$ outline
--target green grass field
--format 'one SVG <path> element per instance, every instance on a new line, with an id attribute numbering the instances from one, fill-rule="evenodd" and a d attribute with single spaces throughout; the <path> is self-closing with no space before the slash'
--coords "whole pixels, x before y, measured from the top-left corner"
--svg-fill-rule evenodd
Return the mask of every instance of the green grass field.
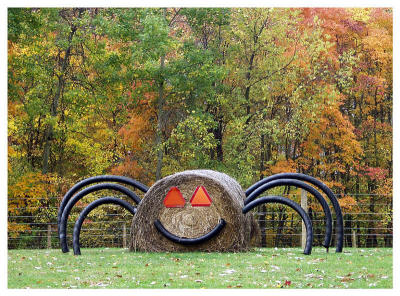
<path id="1" fill-rule="evenodd" d="M 132 253 L 125 249 L 82 249 L 82 256 L 74 256 L 70 254 L 64 254 L 59 250 L 8 250 L 8 288 L 202 288 L 259 288 L 263 289 L 278 288 L 392 288 L 392 265 L 392 249 L 345 249 L 344 253 L 327 253 L 321 248 L 314 248 L 311 256 L 304 255 L 299 248 L 282 249 L 264 248 L 244 253 Z"/>

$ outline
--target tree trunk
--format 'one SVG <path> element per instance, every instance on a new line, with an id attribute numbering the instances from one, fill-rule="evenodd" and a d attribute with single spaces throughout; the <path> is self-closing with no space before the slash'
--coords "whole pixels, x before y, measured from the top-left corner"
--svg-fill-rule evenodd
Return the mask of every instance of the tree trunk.
<path id="1" fill-rule="evenodd" d="M 294 226 L 294 215 L 292 212 L 291 216 L 290 225 L 290 229 L 293 230 Z M 290 236 L 289 240 L 289 244 L 287 244 L 291 247 L 295 247 L 293 245 L 293 236 Z"/>
<path id="2" fill-rule="evenodd" d="M 44 137 L 45 141 L 43 152 L 43 156 L 42 173 L 44 174 L 48 173 L 49 169 L 49 159 L 51 147 L 51 143 L 53 131 L 53 127 L 50 123 L 46 128 Z"/>
<path id="3" fill-rule="evenodd" d="M 369 221 L 368 224 L 368 228 L 367 243 L 366 247 L 376 247 L 377 245 L 377 237 L 375 233 L 377 231 L 374 229 L 375 225 L 374 221 Z M 370 205 L 369 207 L 370 213 L 375 213 L 375 209 L 374 205 L 375 201 L 373 197 L 372 197 L 370 201 Z M 372 219 L 371 217 L 370 219 Z"/>
<path id="4" fill-rule="evenodd" d="M 65 53 L 64 58 L 59 57 L 60 74 L 57 76 L 58 80 L 57 88 L 50 107 L 50 115 L 53 117 L 57 116 L 59 102 L 62 96 L 65 84 L 65 75 L 67 71 L 71 54 L 72 45 L 71 45 L 73 37 L 77 29 L 76 25 L 72 25 L 68 38 L 69 47 L 66 49 Z M 43 158 L 42 173 L 45 174 L 49 171 L 49 160 L 51 149 L 51 142 L 53 138 L 53 127 L 52 123 L 49 123 L 45 131 L 44 137 L 45 145 L 44 143 Z"/>
<path id="5" fill-rule="evenodd" d="M 259 223 L 261 234 L 261 247 L 265 247 L 267 246 L 266 235 L 266 216 L 267 218 L 266 211 L 266 207 L 264 203 L 261 207 L 262 214 L 259 217 Z"/>
<path id="6" fill-rule="evenodd" d="M 392 234 L 393 236 L 392 230 L 391 230 L 393 226 L 392 222 L 389 222 L 387 226 L 387 229 L 385 233 L 384 239 L 385 247 L 391 248 L 393 245 L 392 246 L 393 239 Z"/>
<path id="7" fill-rule="evenodd" d="M 49 160 L 51 149 L 51 142 L 53 139 L 53 124 L 49 123 L 46 128 L 44 136 L 45 143 L 44 145 L 43 156 L 43 160 L 42 173 L 44 174 L 48 173 L 49 169 Z M 60 75 L 58 78 L 58 83 L 57 90 L 52 102 L 51 106 L 50 115 L 53 117 L 57 116 L 58 107 L 60 98 L 64 88 L 65 83 L 64 79 L 64 75 Z M 67 50 L 68 54 L 71 51 Z M 65 68 L 63 65 L 63 69 L 65 70 Z M 67 60 L 67 55 L 66 58 Z"/>
<path id="8" fill-rule="evenodd" d="M 279 211 L 278 220 L 279 218 L 277 232 L 276 234 L 275 247 L 279 247 L 279 243 L 284 243 L 281 245 L 285 245 L 282 237 L 284 225 L 288 216 L 286 214 L 285 208 L 282 207 Z"/>
<path id="9" fill-rule="evenodd" d="M 155 144 L 156 144 L 157 154 L 156 178 L 156 180 L 161 180 L 162 176 L 161 172 L 163 163 L 163 150 L 162 146 L 163 142 L 163 132 L 164 118 L 164 114 L 163 110 L 165 102 L 164 93 L 164 77 L 160 77 L 158 88 L 157 112 L 158 116 Z M 160 56 L 160 72 L 162 73 L 165 66 L 165 55 Z M 166 8 L 164 8 L 163 13 L 164 19 L 166 19 Z"/>
<path id="10" fill-rule="evenodd" d="M 217 128 L 213 130 L 214 137 L 217 141 L 218 140 L 216 148 L 216 152 L 217 160 L 221 162 L 223 161 L 223 149 L 222 145 L 223 131 L 223 120 L 221 119 L 219 119 Z"/>
<path id="11" fill-rule="evenodd" d="M 246 104 L 246 115 L 250 115 L 250 111 L 251 106 L 250 101 L 250 92 L 251 88 L 250 84 L 251 76 L 251 72 L 253 68 L 253 64 L 255 56 L 255 52 L 253 51 L 250 57 L 249 62 L 248 69 L 246 75 L 245 74 L 248 85 L 249 86 L 246 86 L 244 95 Z M 249 117 L 246 122 L 247 125 L 249 123 L 250 117 Z"/>
<path id="12" fill-rule="evenodd" d="M 260 140 L 260 179 L 262 179 L 264 178 L 264 174 L 265 166 L 264 168 L 265 154 L 265 136 L 263 135 L 261 135 Z"/>
<path id="13" fill-rule="evenodd" d="M 352 232 L 352 222 L 351 215 L 348 215 L 348 214 L 344 216 L 345 223 L 344 226 L 345 231 L 344 232 L 345 234 L 345 239 L 348 247 L 353 247 L 352 240 L 352 239 L 351 235 L 346 235 L 347 234 L 351 234 Z"/>
<path id="14" fill-rule="evenodd" d="M 164 99 L 164 82 L 163 77 L 162 79 L 159 83 L 158 93 L 157 108 L 158 118 L 156 134 L 156 139 L 157 159 L 156 176 L 156 180 L 160 180 L 162 178 L 161 173 L 163 161 L 163 151 L 162 147 L 163 141 L 162 133 L 163 125 L 163 119 L 164 113 L 163 115 Z M 165 56 L 162 56 L 160 62 L 160 68 L 163 69 L 164 67 L 165 60 Z"/>

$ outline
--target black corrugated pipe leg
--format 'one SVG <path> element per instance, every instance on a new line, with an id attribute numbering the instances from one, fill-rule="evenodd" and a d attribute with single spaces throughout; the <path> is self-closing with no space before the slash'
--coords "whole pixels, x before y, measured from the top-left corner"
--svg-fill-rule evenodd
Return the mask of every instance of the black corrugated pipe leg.
<path id="1" fill-rule="evenodd" d="M 96 176 L 84 179 L 72 186 L 70 190 L 66 193 L 61 202 L 59 208 L 57 217 L 58 231 L 59 237 L 61 241 L 60 232 L 60 226 L 62 214 L 66 205 L 71 198 L 76 193 L 82 188 L 86 186 L 94 183 L 107 182 L 116 182 L 124 184 L 129 185 L 145 193 L 150 189 L 145 185 L 133 179 L 126 177 L 122 176 L 110 175 L 99 175 L 101 176 Z M 67 251 L 68 253 L 68 248 Z"/>
<path id="2" fill-rule="evenodd" d="M 211 239 L 220 233 L 220 232 L 226 224 L 225 220 L 221 218 L 220 221 L 216 227 L 206 234 L 197 238 L 191 238 L 179 237 L 171 233 L 166 229 L 165 228 L 159 220 L 154 221 L 154 224 L 156 228 L 163 236 L 172 241 L 179 244 L 186 245 L 194 245 L 202 243 Z"/>
<path id="3" fill-rule="evenodd" d="M 325 216 L 325 223 L 326 227 L 325 234 L 325 239 L 322 245 L 328 250 L 330 245 L 332 234 L 332 217 L 330 209 L 328 204 L 322 195 L 316 189 L 309 185 L 301 181 L 293 179 L 277 179 L 264 184 L 260 186 L 248 195 L 244 202 L 245 205 L 249 203 L 266 191 L 273 188 L 281 186 L 294 186 L 298 188 L 302 188 L 314 196 L 319 202 L 322 206 Z"/>
<path id="4" fill-rule="evenodd" d="M 69 251 L 67 243 L 66 232 L 67 234 L 67 221 L 70 213 L 74 205 L 81 199 L 90 193 L 101 190 L 106 189 L 115 190 L 120 192 L 124 194 L 134 201 L 137 204 L 139 204 L 141 200 L 136 194 L 127 188 L 121 185 L 112 183 L 103 183 L 101 184 L 97 184 L 86 188 L 82 190 L 72 197 L 67 204 L 64 209 L 59 225 L 60 244 L 63 252 L 65 253 Z"/>
<path id="5" fill-rule="evenodd" d="M 307 213 L 303 210 L 299 204 L 287 198 L 279 196 L 266 196 L 257 199 L 247 204 L 242 210 L 243 214 L 245 214 L 255 207 L 261 204 L 268 203 L 277 203 L 284 204 L 290 207 L 300 214 L 301 217 L 304 222 L 306 229 L 306 244 L 304 250 L 304 254 L 308 255 L 311 254 L 312 247 L 313 235 L 312 223 Z"/>
<path id="6" fill-rule="evenodd" d="M 245 192 L 246 196 L 248 196 L 259 187 L 265 184 L 274 180 L 281 179 L 295 179 L 307 182 L 317 187 L 323 191 L 331 201 L 335 211 L 336 217 L 336 238 L 337 242 L 336 247 L 336 252 L 342 252 L 343 248 L 344 231 L 343 226 L 343 217 L 342 212 L 340 206 L 336 197 L 330 189 L 322 182 L 311 176 L 299 173 L 279 173 L 263 179 L 257 182 L 248 188 Z"/>
<path id="7" fill-rule="evenodd" d="M 73 245 L 74 255 L 81 255 L 79 239 L 81 228 L 84 221 L 87 216 L 92 210 L 101 205 L 106 204 L 112 204 L 119 205 L 126 209 L 134 216 L 136 212 L 136 208 L 129 203 L 124 200 L 118 198 L 112 197 L 103 197 L 91 203 L 86 207 L 84 209 L 80 214 L 74 226 L 73 235 Z"/>

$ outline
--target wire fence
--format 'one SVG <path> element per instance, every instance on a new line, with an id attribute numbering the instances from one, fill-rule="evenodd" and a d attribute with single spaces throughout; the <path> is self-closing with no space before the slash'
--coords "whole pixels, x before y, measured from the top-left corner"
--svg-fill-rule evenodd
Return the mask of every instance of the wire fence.
<path id="1" fill-rule="evenodd" d="M 344 225 L 344 247 L 392 247 L 393 241 L 393 224 L 392 197 L 385 195 L 357 194 L 349 194 L 356 202 L 350 206 L 342 206 Z M 37 206 L 24 206 L 13 208 L 13 214 L 8 214 L 8 249 L 27 248 L 33 249 L 44 248 L 59 248 L 59 244 L 57 228 L 57 214 L 60 198 L 55 197 L 41 200 L 50 206 L 43 206 L 40 200 Z M 121 207 L 110 205 L 104 205 L 91 212 L 86 219 L 82 227 L 80 243 L 82 247 L 128 247 L 131 235 L 130 229 L 133 216 Z M 302 222 L 297 213 L 285 206 L 269 204 L 259 206 L 252 212 L 254 219 L 258 222 L 259 229 L 254 240 L 258 246 L 271 247 L 297 247 L 301 245 L 302 229 Z M 325 233 L 325 218 L 321 206 L 314 200 L 309 197 L 307 210 L 313 224 L 314 234 L 313 246 L 322 246 Z M 72 246 L 72 230 L 75 222 L 81 210 L 88 204 L 80 201 L 74 208 L 68 221 L 68 244 Z M 333 227 L 332 248 L 336 243 L 336 217 L 333 208 L 331 208 L 334 223 Z M 290 198 L 300 204 L 300 194 L 291 194 Z"/>

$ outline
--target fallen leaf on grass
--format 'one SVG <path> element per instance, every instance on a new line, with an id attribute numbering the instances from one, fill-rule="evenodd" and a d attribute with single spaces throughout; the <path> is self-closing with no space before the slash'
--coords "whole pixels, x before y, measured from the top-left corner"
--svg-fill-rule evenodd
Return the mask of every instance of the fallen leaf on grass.
<path id="1" fill-rule="evenodd" d="M 284 284 L 284 286 L 290 286 L 292 282 L 287 280 L 286 280 Z"/>
<path id="2" fill-rule="evenodd" d="M 345 276 L 349 277 L 353 275 L 354 273 L 355 272 L 351 272 L 349 273 Z"/>

